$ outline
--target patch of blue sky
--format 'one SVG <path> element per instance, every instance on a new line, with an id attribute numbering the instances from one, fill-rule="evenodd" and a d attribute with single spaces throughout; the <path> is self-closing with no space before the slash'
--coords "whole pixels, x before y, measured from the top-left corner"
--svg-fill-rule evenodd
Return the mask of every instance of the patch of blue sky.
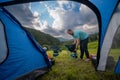
<path id="1" fill-rule="evenodd" d="M 43 24 L 43 21 L 47 21 L 48 25 L 51 26 L 52 26 L 54 20 L 49 14 L 47 10 L 46 10 L 44 14 L 43 12 L 40 16 L 40 21 L 41 19 Z"/>
<path id="2" fill-rule="evenodd" d="M 58 5 L 57 1 L 45 1 L 42 3 L 40 4 L 45 4 L 46 5 L 51 9 L 53 10 L 57 8 L 58 6 L 59 8 L 59 3 Z"/>
<path id="3" fill-rule="evenodd" d="M 31 3 L 31 9 L 33 13 L 36 11 L 38 12 L 40 17 L 40 21 L 43 23 L 45 20 L 47 22 L 49 26 L 52 26 L 54 20 L 50 15 L 48 11 L 48 9 L 54 10 L 59 7 L 59 5 L 57 1 L 40 1 L 42 2 L 37 2 Z M 63 4 L 63 9 L 67 11 L 71 10 L 75 12 L 79 12 L 80 4 L 81 3 L 71 1 L 70 0 L 68 4 Z"/>
<path id="4" fill-rule="evenodd" d="M 64 11 L 65 10 L 71 10 L 72 8 L 72 4 L 63 4 Z"/>
<path id="5" fill-rule="evenodd" d="M 74 6 L 73 11 L 78 12 L 80 12 L 80 7 L 81 3 L 75 2 L 74 1 Z"/>
<path id="6" fill-rule="evenodd" d="M 69 11 L 79 12 L 80 4 L 80 3 L 72 1 L 68 1 L 70 2 L 67 4 L 63 4 L 63 6 L 64 10 L 68 11 L 71 10 Z"/>
<path id="7" fill-rule="evenodd" d="M 52 24 L 54 20 L 50 15 L 47 8 L 48 6 L 51 10 L 52 9 L 56 6 L 52 4 L 51 3 L 52 2 L 53 4 L 52 0 L 51 2 L 50 1 L 46 2 L 48 1 L 44 1 L 44 2 L 39 3 L 41 2 L 36 2 L 31 4 L 31 8 L 32 12 L 38 11 L 37 12 L 39 13 L 40 21 L 42 21 L 42 23 L 45 21 L 47 21 L 48 25 L 51 26 L 52 26 Z"/>

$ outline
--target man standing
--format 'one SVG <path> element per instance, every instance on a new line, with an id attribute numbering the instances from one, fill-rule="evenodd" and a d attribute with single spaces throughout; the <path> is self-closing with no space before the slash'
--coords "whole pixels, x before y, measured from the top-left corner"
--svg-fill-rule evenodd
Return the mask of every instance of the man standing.
<path id="1" fill-rule="evenodd" d="M 74 44 L 76 44 L 76 46 L 75 50 L 76 52 L 80 43 L 80 50 L 81 52 L 80 59 L 83 59 L 84 53 L 84 51 L 87 58 L 85 61 L 89 61 L 90 59 L 89 58 L 88 45 L 88 34 L 80 30 L 72 31 L 74 30 L 69 29 L 68 28 L 67 33 L 73 36 L 74 40 Z"/>

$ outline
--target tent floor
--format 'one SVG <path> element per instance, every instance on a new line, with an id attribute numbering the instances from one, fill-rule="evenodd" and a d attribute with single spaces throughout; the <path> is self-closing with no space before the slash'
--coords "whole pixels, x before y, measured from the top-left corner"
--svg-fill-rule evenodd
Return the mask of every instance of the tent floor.
<path id="1" fill-rule="evenodd" d="M 46 67 L 47 68 L 43 68 L 35 70 L 29 73 L 18 78 L 15 80 L 36 80 L 36 79 L 49 71 L 50 70 Z"/>
<path id="2" fill-rule="evenodd" d="M 106 68 L 106 70 L 113 70 L 115 66 L 115 62 L 113 57 L 112 56 L 108 56 Z M 92 59 L 92 63 L 96 70 L 97 64 L 97 60 L 96 59 Z"/>

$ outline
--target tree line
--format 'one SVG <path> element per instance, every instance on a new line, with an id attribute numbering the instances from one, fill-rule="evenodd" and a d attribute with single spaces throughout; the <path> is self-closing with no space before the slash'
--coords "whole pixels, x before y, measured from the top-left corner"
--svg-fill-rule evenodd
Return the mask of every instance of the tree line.
<path id="1" fill-rule="evenodd" d="M 68 41 L 60 42 L 60 40 L 48 34 L 46 34 L 40 31 L 28 28 L 25 29 L 27 30 L 32 33 L 32 34 L 40 45 L 48 47 L 50 50 L 50 47 L 55 45 L 56 47 L 56 45 L 59 46 L 60 46 L 64 49 L 65 49 L 65 45 L 68 44 L 72 44 L 73 42 L 73 40 Z M 115 35 L 114 40 L 113 38 L 112 48 L 120 48 L 120 35 L 119 37 L 120 33 L 120 29 L 119 28 Z M 89 37 L 89 42 L 91 42 L 98 41 L 99 37 L 99 33 L 94 33 L 96 34 L 90 34 Z"/>

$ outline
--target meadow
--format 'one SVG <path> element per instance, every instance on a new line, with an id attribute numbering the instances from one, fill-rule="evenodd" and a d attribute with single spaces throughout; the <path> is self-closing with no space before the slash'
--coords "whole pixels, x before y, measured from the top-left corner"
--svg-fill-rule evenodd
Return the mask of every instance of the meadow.
<path id="1" fill-rule="evenodd" d="M 59 53 L 59 56 L 53 58 L 55 58 L 55 65 L 53 65 L 52 69 L 50 71 L 39 78 L 37 79 L 40 80 L 120 80 L 120 76 L 119 75 L 115 75 L 114 72 L 114 66 L 113 69 L 102 72 L 100 71 L 95 71 L 95 70 L 94 66 L 93 66 L 91 61 L 87 62 L 86 62 L 83 60 L 77 60 L 73 58 L 70 56 L 70 52 L 66 50 L 61 50 L 63 51 Z M 89 43 L 89 50 L 90 54 L 92 54 L 96 55 L 97 51 L 97 42 L 93 42 Z M 119 56 L 120 56 L 120 50 L 118 49 L 112 49 L 111 48 L 110 53 L 109 55 L 113 56 L 115 61 L 117 61 Z M 48 51 L 47 53 L 52 55 L 53 52 L 52 51 Z M 78 49 L 77 53 L 78 51 L 78 57 L 80 52 Z M 85 57 L 84 58 L 85 60 Z"/>

